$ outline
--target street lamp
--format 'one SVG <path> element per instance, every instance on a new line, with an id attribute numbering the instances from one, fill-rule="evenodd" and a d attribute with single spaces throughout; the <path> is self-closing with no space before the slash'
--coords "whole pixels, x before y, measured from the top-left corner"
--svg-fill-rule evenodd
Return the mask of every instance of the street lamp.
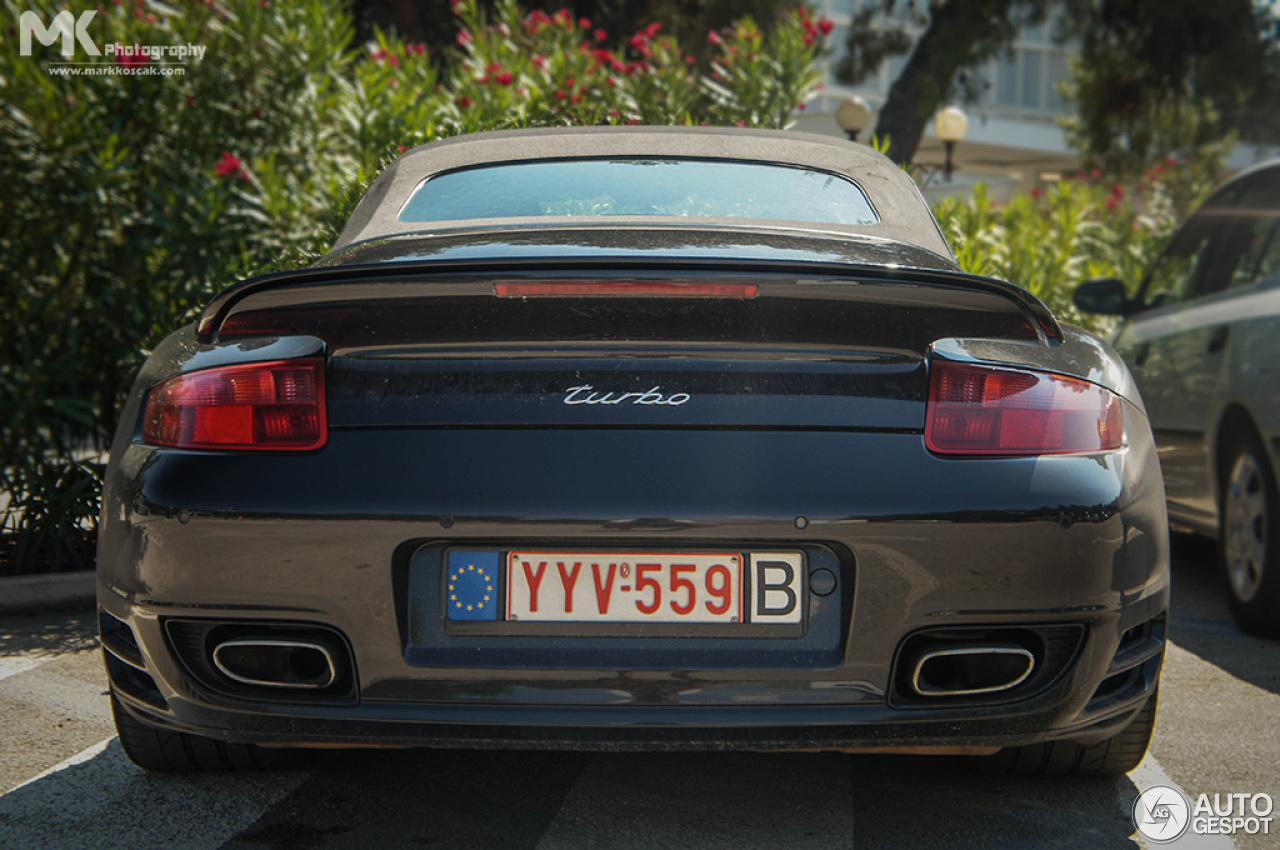
<path id="1" fill-rule="evenodd" d="M 837 124 L 847 134 L 850 141 L 857 141 L 858 134 L 869 126 L 872 113 L 871 109 L 865 100 L 855 95 L 847 98 L 839 104 L 835 116 Z"/>
<path id="2" fill-rule="evenodd" d="M 934 117 L 935 132 L 940 141 L 944 143 L 945 155 L 944 173 L 946 181 L 951 181 L 954 169 L 953 162 L 953 154 L 956 144 L 963 139 L 967 132 L 968 126 L 968 119 L 964 112 L 956 107 L 952 106 L 939 111 Z"/>

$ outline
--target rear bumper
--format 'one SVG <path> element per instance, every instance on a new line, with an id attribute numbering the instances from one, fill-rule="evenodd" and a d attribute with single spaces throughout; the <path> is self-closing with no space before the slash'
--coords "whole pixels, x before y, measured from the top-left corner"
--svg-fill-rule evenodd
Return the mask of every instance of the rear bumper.
<path id="1" fill-rule="evenodd" d="M 919 435 L 812 432 L 422 430 L 383 432 L 337 432 L 322 452 L 294 457 L 239 457 L 128 446 L 109 476 L 99 557 L 100 608 L 137 646 L 135 665 L 109 652 L 113 686 L 126 708 L 148 723 L 226 740 L 264 743 L 616 749 L 793 749 L 922 746 L 1006 746 L 1053 739 L 1101 740 L 1128 722 L 1155 689 L 1162 652 L 1168 592 L 1168 547 L 1163 498 L 1150 439 L 1137 432 L 1129 448 L 1106 456 L 954 461 L 928 455 Z M 828 553 L 839 576 L 838 593 L 813 603 L 802 639 L 727 640 L 448 635 L 433 604 L 414 588 L 414 570 L 432 569 L 422 553 L 448 545 L 499 545 L 511 541 L 666 549 L 758 546 Z M 355 689 L 348 699 L 233 693 L 210 686 L 180 653 L 166 624 L 175 620 L 316 624 L 339 633 L 349 644 Z M 998 695 L 934 702 L 900 698 L 903 641 L 926 630 L 1076 628 L 1080 639 L 1052 674 L 1031 688 Z M 602 480 L 635 482 L 628 488 L 601 487 Z"/>
<path id="2" fill-rule="evenodd" d="M 986 747 L 1013 746 L 1060 739 L 1091 743 L 1110 737 L 1126 726 L 1151 696 L 1146 688 L 1096 715 L 1059 728 L 1061 702 L 1050 700 L 1016 710 L 908 714 L 881 706 L 798 706 L 763 708 L 692 708 L 462 705 L 414 707 L 368 703 L 347 711 L 304 715 L 278 708 L 245 713 L 193 702 L 174 701 L 166 712 L 116 691 L 127 711 L 150 725 L 228 741 L 307 746 L 424 746 L 449 748 L 615 751 L 821 750 Z"/>

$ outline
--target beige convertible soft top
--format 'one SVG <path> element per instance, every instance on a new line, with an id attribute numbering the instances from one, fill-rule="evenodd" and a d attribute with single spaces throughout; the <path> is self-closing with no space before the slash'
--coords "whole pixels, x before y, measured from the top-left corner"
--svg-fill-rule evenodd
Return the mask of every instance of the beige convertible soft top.
<path id="1" fill-rule="evenodd" d="M 868 147 L 829 137 L 795 132 L 718 127 L 630 126 L 622 127 L 562 127 L 490 132 L 459 136 L 413 148 L 398 158 L 374 181 L 333 246 L 335 251 L 361 241 L 414 233 L 421 234 L 462 227 L 496 227 L 548 223 L 545 217 L 513 217 L 425 223 L 400 221 L 397 216 L 415 190 L 431 176 L 468 167 L 536 161 L 610 157 L 666 157 L 773 163 L 817 169 L 848 177 L 863 190 L 881 221 L 872 225 L 848 225 L 778 220 L 757 220 L 762 226 L 879 238 L 915 245 L 949 259 L 955 259 L 914 182 L 897 165 Z M 618 217 L 575 216 L 575 227 L 597 222 L 615 228 L 624 222 Z M 698 226 L 749 225 L 756 220 L 699 218 Z M 644 225 L 671 223 L 688 226 L 688 218 L 645 215 Z"/>

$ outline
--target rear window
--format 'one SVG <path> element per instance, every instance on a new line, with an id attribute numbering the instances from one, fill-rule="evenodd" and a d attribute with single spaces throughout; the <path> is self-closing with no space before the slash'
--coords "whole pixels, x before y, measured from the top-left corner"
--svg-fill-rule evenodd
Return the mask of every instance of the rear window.
<path id="1" fill-rule="evenodd" d="M 675 216 L 769 219 L 866 226 L 879 220 L 864 193 L 854 182 L 835 174 L 796 167 L 760 163 L 678 159 L 595 159 L 527 162 L 469 168 L 434 176 L 418 187 L 399 215 L 400 222 L 433 222 L 484 218 L 604 216 Z"/>

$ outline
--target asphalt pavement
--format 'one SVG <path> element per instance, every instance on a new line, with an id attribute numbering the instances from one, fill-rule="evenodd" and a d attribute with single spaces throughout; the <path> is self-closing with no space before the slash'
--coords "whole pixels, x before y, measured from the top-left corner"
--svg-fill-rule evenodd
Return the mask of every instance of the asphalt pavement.
<path id="1" fill-rule="evenodd" d="M 0 848 L 237 848 L 241 850 L 366 847 L 501 848 L 1073 848 L 1149 847 L 1280 848 L 1280 813 L 1271 819 L 1272 834 L 1185 837 L 1174 844 L 1156 845 L 1136 835 L 1130 812 L 1140 790 L 1172 784 L 1190 796 L 1265 793 L 1280 802 L 1280 643 L 1243 636 L 1231 622 L 1212 568 L 1212 547 L 1202 540 L 1176 538 L 1174 610 L 1155 737 L 1146 761 L 1128 776 L 1116 779 L 1027 780 L 976 776 L 960 759 L 816 754 L 601 754 L 438 751 L 334 752 L 310 770 L 261 775 L 158 776 L 132 766 L 114 738 L 92 611 L 0 618 Z"/>

